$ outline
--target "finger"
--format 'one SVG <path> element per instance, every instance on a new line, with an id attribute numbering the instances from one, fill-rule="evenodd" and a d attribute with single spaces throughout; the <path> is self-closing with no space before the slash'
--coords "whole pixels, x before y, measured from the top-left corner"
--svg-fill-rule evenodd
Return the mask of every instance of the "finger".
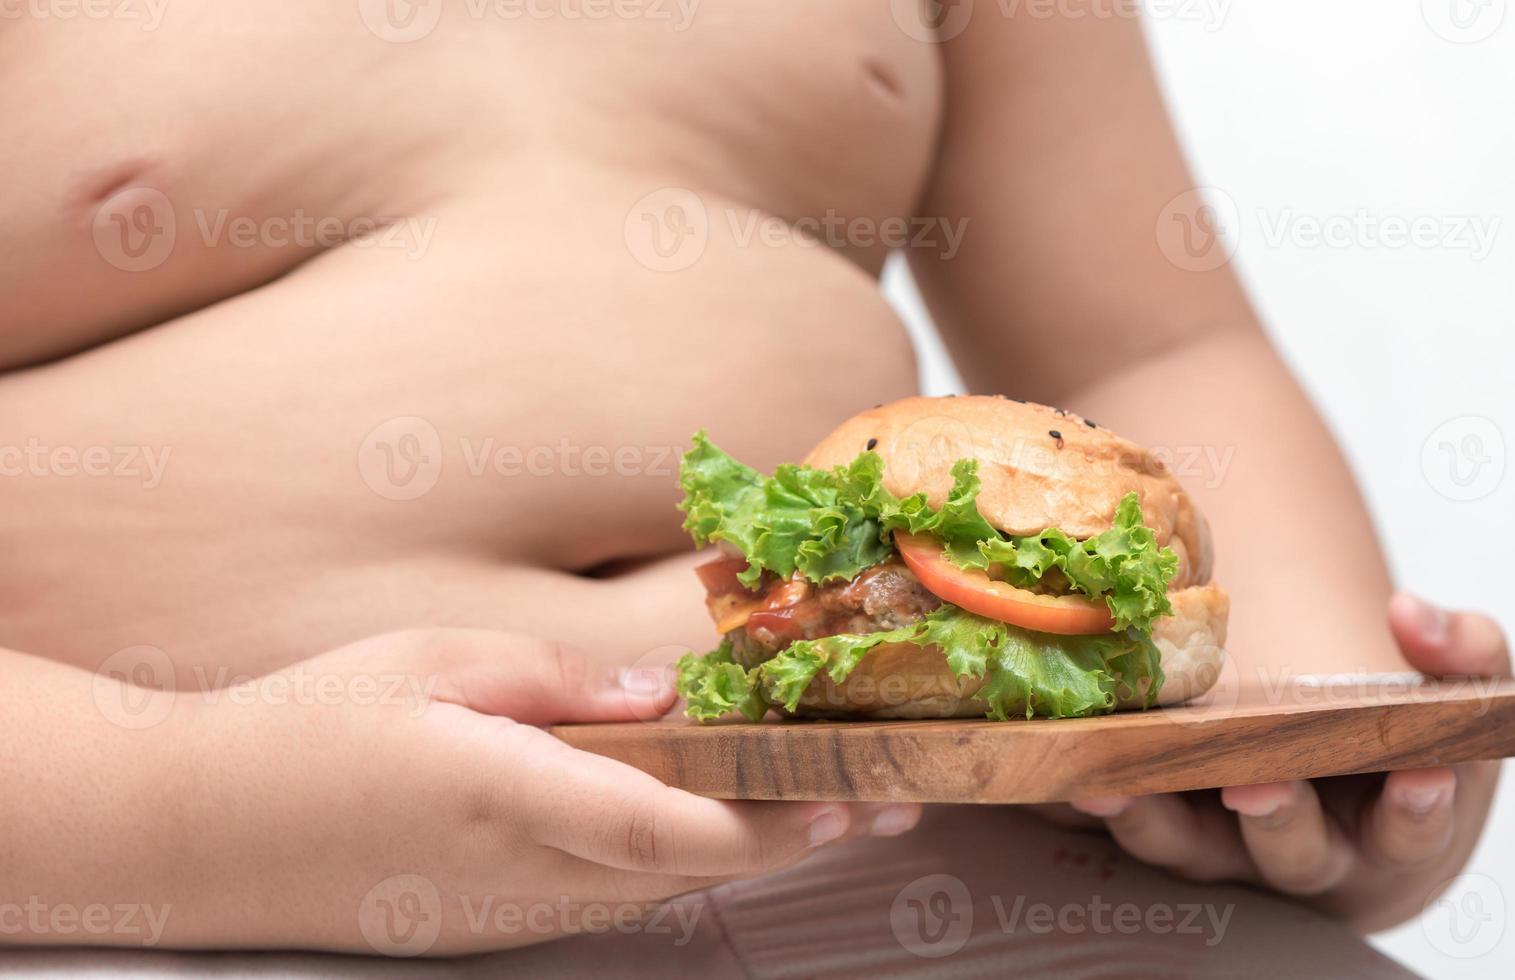
<path id="1" fill-rule="evenodd" d="M 1412 870 L 1426 865 L 1443 856 L 1452 845 L 1455 827 L 1453 802 L 1457 781 L 1454 771 L 1448 767 L 1394 772 L 1389 774 L 1379 797 L 1365 814 L 1362 840 L 1367 856 L 1377 864 L 1393 869 Z"/>
<path id="2" fill-rule="evenodd" d="M 438 696 L 484 714 L 508 717 L 532 726 L 566 722 L 652 721 L 668 713 L 676 698 L 670 669 L 613 669 L 598 665 L 581 652 L 550 640 L 502 632 L 463 630 L 429 632 L 423 641 L 430 645 L 426 659 L 439 675 Z"/>
<path id="3" fill-rule="evenodd" d="M 1126 852 L 1141 861 L 1161 867 L 1195 880 L 1212 881 L 1251 877 L 1251 864 L 1233 821 L 1217 808 L 1200 806 L 1190 799 L 1174 794 L 1159 794 L 1150 796 L 1105 798 L 1075 802 L 1074 808 L 1091 815 L 1103 817 L 1111 835 Z"/>
<path id="4" fill-rule="evenodd" d="M 1318 894 L 1338 884 L 1350 871 L 1355 855 L 1344 833 L 1325 815 L 1316 792 L 1306 781 L 1231 787 L 1222 790 L 1222 805 L 1238 814 L 1241 835 L 1260 876 L 1277 890 L 1298 895 Z"/>
<path id="5" fill-rule="evenodd" d="M 711 800 L 666 786 L 647 774 L 616 761 L 575 750 L 542 731 L 516 726 L 513 734 L 519 741 L 506 788 L 512 815 L 537 842 L 609 867 L 683 876 L 749 876 L 785 868 L 820 846 L 881 825 L 883 834 L 899 834 L 919 820 L 919 807 L 907 805 L 896 815 L 872 814 L 867 826 L 857 822 L 848 806 L 836 803 L 740 802 Z"/>
<path id="6" fill-rule="evenodd" d="M 1089 811 L 1079 809 L 1076 804 L 1059 804 L 1034 804 L 1022 805 L 1022 808 L 1052 825 L 1072 829 L 1096 829 L 1104 827 L 1104 820 Z M 1087 802 L 1097 806 L 1103 800 L 1095 799 Z"/>
<path id="7" fill-rule="evenodd" d="M 1388 613 L 1391 630 L 1411 665 L 1422 672 L 1434 676 L 1510 676 L 1511 666 L 1506 638 L 1497 622 L 1482 614 L 1463 612 L 1451 612 L 1407 592 L 1398 592 L 1390 600 Z"/>
<path id="8" fill-rule="evenodd" d="M 556 881 L 572 882 L 572 892 L 585 900 L 617 905 L 624 903 L 658 903 L 673 897 L 716 886 L 734 880 L 731 876 L 706 877 L 677 875 L 643 871 L 633 871 L 610 867 L 553 850 L 554 859 L 550 873 Z"/>
<path id="9" fill-rule="evenodd" d="M 899 836 L 915 828 L 923 817 L 923 807 L 916 803 L 869 803 L 850 805 L 852 819 L 848 837 L 857 836 L 888 837 Z"/>

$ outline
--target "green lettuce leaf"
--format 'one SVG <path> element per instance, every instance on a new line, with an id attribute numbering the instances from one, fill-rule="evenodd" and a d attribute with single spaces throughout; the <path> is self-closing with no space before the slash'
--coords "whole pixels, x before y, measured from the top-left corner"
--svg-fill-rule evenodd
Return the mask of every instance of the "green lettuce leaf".
<path id="1" fill-rule="evenodd" d="M 1157 547 L 1153 531 L 1144 525 L 1137 494 L 1129 493 L 1120 501 L 1111 528 L 1094 537 L 1079 542 L 1057 528 L 1046 529 L 1040 535 L 1015 538 L 994 537 L 977 542 L 977 554 L 959 561 L 959 551 L 949 547 L 948 554 L 961 567 L 984 568 L 997 563 L 1004 569 L 1007 582 L 1023 589 L 1036 585 L 1053 567 L 1060 570 L 1074 588 L 1092 598 L 1104 598 L 1115 621 L 1113 628 L 1117 632 L 1132 627 L 1148 632 L 1154 619 L 1173 613 L 1166 589 L 1177 570 L 1178 558 L 1171 549 Z"/>
<path id="2" fill-rule="evenodd" d="M 791 712 L 795 709 L 803 693 L 818 672 L 824 668 L 836 683 L 844 681 L 866 654 L 879 645 L 886 643 L 913 641 L 920 629 L 917 623 L 900 629 L 864 634 L 838 634 L 811 640 L 795 641 L 758 668 L 765 696 L 777 704 L 784 704 Z"/>
<path id="3" fill-rule="evenodd" d="M 941 508 L 935 511 L 929 507 L 924 494 L 915 494 L 891 507 L 886 506 L 881 515 L 882 524 L 889 530 L 903 529 L 911 533 L 931 533 L 940 538 L 950 559 L 966 567 L 979 560 L 979 541 L 1000 539 L 1002 534 L 978 512 L 975 501 L 982 485 L 977 473 L 977 461 L 964 459 L 955 463 L 952 470 L 954 484 Z"/>
<path id="4" fill-rule="evenodd" d="M 920 622 L 900 629 L 868 634 L 842 634 L 793 643 L 761 666 L 747 672 L 732 661 L 729 641 L 705 658 L 686 657 L 680 663 L 679 692 L 688 699 L 687 715 L 706 721 L 739 710 L 756 721 L 771 702 L 795 711 L 805 690 L 822 669 L 838 684 L 845 680 L 868 653 L 881 644 L 906 642 L 938 647 L 957 676 L 988 679 L 978 696 L 988 703 L 988 718 L 1003 721 L 1015 716 L 1057 718 L 1080 717 L 1113 711 L 1118 699 L 1145 688 L 1145 706 L 1154 706 L 1163 681 L 1159 654 L 1148 636 L 1135 630 L 1089 637 L 1072 637 L 1032 632 L 977 616 L 950 605 L 941 607 Z"/>
<path id="5" fill-rule="evenodd" d="M 1163 681 L 1159 653 L 1148 636 L 1135 630 L 1089 637 L 1055 636 L 1007 627 L 997 641 L 988 680 L 978 695 L 989 704 L 988 718 L 1002 721 L 1014 716 L 1062 718 L 1087 716 L 1113 711 L 1118 699 L 1140 691 L 1145 681 L 1144 707 L 1154 706 Z"/>
<path id="6" fill-rule="evenodd" d="M 1172 550 L 1158 547 L 1152 530 L 1144 526 L 1138 496 L 1133 492 L 1121 500 L 1110 529 L 1082 542 L 1053 527 L 1031 536 L 1006 537 L 984 518 L 975 505 L 981 487 L 976 460 L 959 460 L 953 467 L 954 484 L 941 508 L 931 508 L 922 493 L 899 500 L 882 487 L 883 461 L 875 452 L 863 452 L 850 465 L 828 470 L 784 464 L 769 478 L 729 457 L 700 431 L 681 467 L 684 526 L 700 547 L 716 540 L 733 545 L 750 563 L 739 578 L 756 590 L 765 571 L 786 579 L 797 571 L 814 583 L 852 578 L 892 554 L 891 532 L 930 533 L 942 540 L 947 557 L 962 568 L 1001 567 L 1009 583 L 1026 589 L 1036 585 L 1055 568 L 1077 592 L 1106 601 L 1117 633 L 1133 627 L 1148 632 L 1154 619 L 1172 613 L 1166 590 L 1178 566 Z"/>
<path id="7" fill-rule="evenodd" d="M 764 570 L 787 579 L 797 570 L 814 582 L 851 578 L 887 557 L 892 548 L 877 518 L 887 494 L 882 487 L 882 459 L 874 453 L 864 453 L 849 466 L 829 471 L 791 465 L 780 466 L 771 478 L 765 478 L 715 447 L 702 430 L 694 436 L 694 447 L 684 458 L 679 476 L 685 496 L 679 506 L 685 514 L 684 526 L 699 547 L 716 540 L 734 545 L 747 559 L 750 566 L 738 577 L 750 588 L 757 588 Z"/>
<path id="8" fill-rule="evenodd" d="M 770 706 L 761 693 L 756 670 L 749 672 L 733 660 L 730 640 L 726 640 L 714 651 L 702 657 L 689 653 L 677 663 L 678 675 L 676 685 L 677 693 L 686 700 L 686 715 L 703 721 L 714 720 L 738 710 L 751 721 L 760 721 Z"/>

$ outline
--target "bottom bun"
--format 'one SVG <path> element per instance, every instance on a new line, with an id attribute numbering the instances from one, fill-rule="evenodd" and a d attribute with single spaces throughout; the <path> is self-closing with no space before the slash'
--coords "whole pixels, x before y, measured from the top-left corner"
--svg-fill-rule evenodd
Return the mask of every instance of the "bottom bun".
<path id="1" fill-rule="evenodd" d="M 1159 705 L 1168 706 L 1184 703 L 1201 697 L 1217 683 L 1226 659 L 1225 647 L 1229 609 L 1229 597 L 1224 590 L 1213 584 L 1182 589 L 1168 595 L 1175 614 L 1156 621 L 1151 635 L 1161 655 L 1160 663 L 1165 676 L 1158 700 Z M 1142 698 L 1124 699 L 1119 706 L 1123 708 L 1142 707 Z"/>
<path id="2" fill-rule="evenodd" d="M 840 685 L 821 672 L 802 695 L 794 717 L 894 720 L 985 717 L 989 706 L 975 697 L 986 679 L 960 678 L 951 671 L 938 647 L 921 647 L 909 642 L 879 645 L 867 654 Z M 1227 594 L 1215 585 L 1185 588 L 1168 594 L 1174 613 L 1155 622 L 1152 637 L 1160 653 L 1165 680 L 1157 701 L 1161 705 L 1175 705 L 1201 696 L 1217 682 L 1223 663 L 1229 602 Z M 1144 701 L 1145 685 L 1118 703 L 1120 709 L 1141 708 Z"/>

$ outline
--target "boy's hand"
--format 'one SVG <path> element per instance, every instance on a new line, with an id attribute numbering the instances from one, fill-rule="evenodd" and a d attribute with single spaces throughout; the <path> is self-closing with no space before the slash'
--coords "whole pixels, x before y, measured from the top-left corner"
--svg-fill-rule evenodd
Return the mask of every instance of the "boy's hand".
<path id="1" fill-rule="evenodd" d="M 283 946 L 365 952 L 450 954 L 527 944 L 581 928 L 586 905 L 597 904 L 609 912 L 789 866 L 819 845 L 860 834 L 897 835 L 915 824 L 920 808 L 809 803 L 723 802 L 690 795 L 620 763 L 572 749 L 535 726 L 552 723 L 652 720 L 669 710 L 675 695 L 658 670 L 620 678 L 545 640 L 491 632 L 430 631 L 391 635 L 362 642 L 290 668 L 332 691 L 366 691 L 367 697 L 277 704 L 230 698 L 190 709 L 195 776 L 173 791 L 174 825 L 189 829 L 175 855 L 202 915 L 191 915 L 192 933 L 167 936 L 169 944 Z M 381 696 L 403 680 L 410 695 Z"/>
<path id="2" fill-rule="evenodd" d="M 1499 763 L 1486 762 L 1441 768 L 1275 784 L 1229 787 L 1218 794 L 1177 794 L 1081 801 L 1074 808 L 1104 820 L 1115 840 L 1132 856 L 1194 880 L 1240 880 L 1268 886 L 1340 916 L 1367 932 L 1388 927 L 1413 916 L 1461 869 L 1478 837 L 1497 781 Z M 1494 620 L 1475 613 L 1449 613 L 1403 593 L 1389 604 L 1390 626 L 1408 662 L 1430 676 L 1507 677 L 1511 667 L 1505 638 Z"/>

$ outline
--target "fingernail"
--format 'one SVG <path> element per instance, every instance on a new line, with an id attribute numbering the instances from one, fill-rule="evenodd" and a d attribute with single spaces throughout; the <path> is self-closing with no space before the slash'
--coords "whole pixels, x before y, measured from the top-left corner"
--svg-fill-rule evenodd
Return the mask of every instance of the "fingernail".
<path id="1" fill-rule="evenodd" d="M 1071 804 L 1074 808 L 1088 815 L 1103 818 L 1108 818 L 1117 816 L 1124 812 L 1132 804 L 1132 797 L 1099 797 L 1076 801 Z"/>
<path id="2" fill-rule="evenodd" d="M 1446 787 L 1409 787 L 1398 790 L 1396 794 L 1396 802 L 1413 817 L 1424 817 L 1429 815 L 1442 805 L 1449 795 Z"/>
<path id="3" fill-rule="evenodd" d="M 846 832 L 847 823 L 846 819 L 838 809 L 828 809 L 813 819 L 808 828 L 809 843 L 811 847 L 819 846 L 835 840 L 842 836 Z"/>
<path id="4" fill-rule="evenodd" d="M 656 698 L 664 695 L 672 688 L 668 670 L 654 668 L 621 668 L 615 672 L 615 682 L 618 687 L 627 693 L 650 698 Z"/>
<path id="5" fill-rule="evenodd" d="M 1298 790 L 1294 784 L 1260 784 L 1255 786 L 1231 787 L 1222 792 L 1222 804 L 1228 809 L 1242 816 L 1254 818 L 1264 818 L 1273 816 L 1281 811 L 1294 797 Z"/>
<path id="6" fill-rule="evenodd" d="M 920 820 L 921 808 L 913 805 L 889 806 L 876 814 L 869 829 L 872 836 L 890 837 L 902 834 L 914 828 Z"/>
<path id="7" fill-rule="evenodd" d="M 1258 818 L 1270 817 L 1279 811 L 1282 807 L 1282 802 L 1277 800 L 1264 800 L 1260 801 L 1252 801 L 1239 805 L 1232 805 L 1230 809 L 1243 816 Z"/>
<path id="8" fill-rule="evenodd" d="M 1404 593 L 1410 603 L 1418 630 L 1425 641 L 1434 644 L 1445 643 L 1449 634 L 1449 617 L 1444 609 L 1412 593 Z"/>

